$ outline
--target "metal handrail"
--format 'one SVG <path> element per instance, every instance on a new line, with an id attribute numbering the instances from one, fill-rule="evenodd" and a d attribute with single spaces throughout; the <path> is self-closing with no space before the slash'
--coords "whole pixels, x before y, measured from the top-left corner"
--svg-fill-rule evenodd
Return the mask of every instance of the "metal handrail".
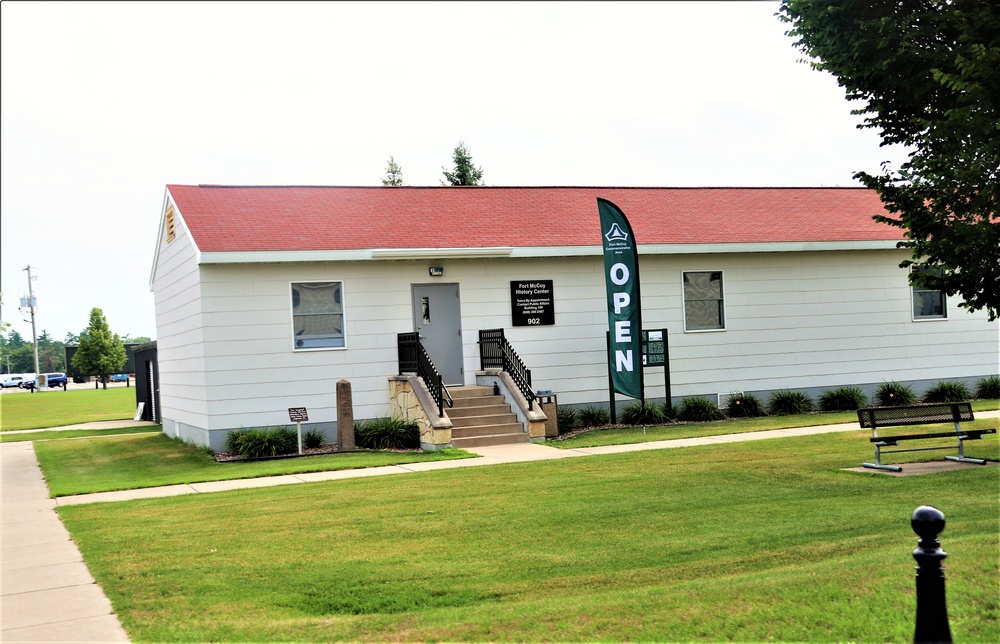
<path id="1" fill-rule="evenodd" d="M 532 390 L 531 373 L 506 339 L 503 329 L 479 330 L 479 341 L 481 365 L 481 370 L 498 369 L 508 373 L 528 403 L 528 408 L 533 410 L 533 403 L 536 397 Z"/>
<path id="2" fill-rule="evenodd" d="M 428 354 L 420 342 L 418 333 L 397 333 L 398 362 L 400 375 L 407 373 L 416 373 L 424 382 L 438 408 L 439 415 L 444 417 L 444 405 L 454 407 L 454 400 Z"/>

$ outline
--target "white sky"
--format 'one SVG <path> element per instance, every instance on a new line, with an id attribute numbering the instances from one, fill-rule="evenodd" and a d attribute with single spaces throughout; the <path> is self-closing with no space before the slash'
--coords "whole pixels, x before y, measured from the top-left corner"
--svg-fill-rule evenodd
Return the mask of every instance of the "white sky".
<path id="1" fill-rule="evenodd" d="M 38 328 L 58 340 L 87 328 L 91 307 L 101 307 L 115 333 L 156 338 L 153 298 L 148 283 L 165 185 L 211 183 L 250 185 L 380 185 L 389 154 L 401 165 L 407 185 L 439 185 L 456 143 L 464 139 L 488 185 L 673 186 L 849 186 L 856 170 L 877 171 L 882 160 L 903 161 L 901 149 L 880 148 L 877 133 L 854 127 L 859 121 L 833 77 L 804 65 L 776 14 L 778 2 L 501 3 L 5 2 L 0 3 L 0 149 L 2 153 L 0 208 L 2 318 L 30 341 L 32 328 L 17 306 L 28 290 L 26 266 L 33 266 Z"/>

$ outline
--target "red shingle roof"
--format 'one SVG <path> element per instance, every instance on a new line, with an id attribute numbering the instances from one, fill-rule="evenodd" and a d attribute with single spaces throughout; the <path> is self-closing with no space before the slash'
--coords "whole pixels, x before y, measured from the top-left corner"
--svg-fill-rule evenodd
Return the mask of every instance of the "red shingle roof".
<path id="1" fill-rule="evenodd" d="M 168 190 L 201 252 L 216 252 L 563 246 L 598 246 L 600 242 L 596 197 L 617 203 L 629 219 L 639 244 L 700 244 L 786 242 L 894 241 L 902 239 L 898 229 L 873 222 L 872 215 L 886 213 L 876 193 L 862 188 L 611 188 L 589 187 L 343 187 L 203 186 L 167 185 Z"/>

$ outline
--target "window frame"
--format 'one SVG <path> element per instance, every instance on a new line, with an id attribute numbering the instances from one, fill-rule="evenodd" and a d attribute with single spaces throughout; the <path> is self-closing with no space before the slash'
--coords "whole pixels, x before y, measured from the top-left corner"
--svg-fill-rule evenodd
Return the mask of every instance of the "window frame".
<path id="1" fill-rule="evenodd" d="M 711 269 L 707 270 L 684 270 L 681 272 L 682 319 L 685 333 L 721 332 L 727 330 L 727 317 L 725 307 L 725 278 L 723 270 L 718 270 Z M 720 296 L 714 299 L 719 305 L 720 326 L 716 327 L 700 327 L 690 328 L 688 322 L 688 315 L 687 306 L 688 300 L 685 280 L 685 276 L 696 273 L 719 274 L 720 284 Z M 691 301 L 712 301 L 708 299 L 697 299 Z"/>
<path id="2" fill-rule="evenodd" d="M 313 280 L 298 280 L 289 282 L 289 294 L 291 335 L 293 352 L 337 350 L 345 350 L 347 346 L 347 338 L 346 327 L 347 323 L 346 306 L 346 297 L 344 281 L 335 279 L 317 279 Z M 295 331 L 296 327 L 295 298 L 294 292 L 296 286 L 305 285 L 319 285 L 323 284 L 338 284 L 340 299 L 340 312 L 311 313 L 315 315 L 332 315 L 339 314 L 341 319 L 341 335 L 311 336 L 307 338 L 321 341 L 325 337 L 331 340 L 330 344 L 319 346 L 296 346 L 298 341 L 307 339 L 296 335 Z"/>
<path id="3" fill-rule="evenodd" d="M 910 289 L 910 303 L 911 321 L 916 322 L 939 321 L 948 319 L 947 295 L 942 291 L 938 289 L 929 289 L 920 287 L 908 281 Z M 939 315 L 917 315 L 916 306 L 918 293 L 922 294 L 927 293 L 936 293 L 940 296 L 942 313 Z M 936 271 L 940 273 L 941 269 L 926 265 L 920 264 L 914 264 L 910 266 L 910 273 L 921 271 Z"/>

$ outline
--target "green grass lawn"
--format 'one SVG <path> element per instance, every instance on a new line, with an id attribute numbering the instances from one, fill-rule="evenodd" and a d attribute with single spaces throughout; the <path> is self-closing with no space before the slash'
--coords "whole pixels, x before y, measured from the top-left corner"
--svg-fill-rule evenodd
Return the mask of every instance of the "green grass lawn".
<path id="1" fill-rule="evenodd" d="M 842 471 L 871 458 L 867 430 L 825 435 L 483 467 L 148 500 L 62 507 L 58 511 L 133 641 L 913 641 L 915 536 L 908 521 L 916 506 L 931 503 L 946 512 L 947 526 L 941 538 L 946 553 L 948 608 L 954 641 L 999 642 L 1000 467 L 977 467 L 910 478 Z M 1000 443 L 995 436 L 968 445 L 971 456 L 1000 459 Z"/>
<path id="2" fill-rule="evenodd" d="M 0 431 L 48 428 L 88 422 L 127 419 L 134 417 L 136 406 L 135 388 L 114 387 L 107 389 L 84 389 L 64 391 L 60 389 L 44 390 L 33 393 L 7 393 L 0 396 Z"/>
<path id="3" fill-rule="evenodd" d="M 546 444 L 556 448 L 567 449 L 613 445 L 758 431 L 796 427 L 806 427 L 831 424 L 851 423 L 858 424 L 857 412 L 843 412 L 814 413 L 742 419 L 733 419 L 717 422 L 695 423 L 677 423 L 643 428 L 634 426 L 594 429 L 569 438 L 547 440 Z M 972 402 L 974 412 L 1000 409 L 1000 400 L 978 400 Z M 980 427 L 996 427 L 996 418 L 962 425 L 969 429 Z"/>
<path id="4" fill-rule="evenodd" d="M 286 474 L 361 468 L 473 457 L 472 453 L 456 449 L 447 449 L 430 452 L 359 451 L 299 458 L 248 462 L 218 463 L 207 450 L 156 433 L 73 440 L 53 440 L 35 443 L 34 449 L 53 497 L 106 491 L 142 488 L 165 485 L 249 478 Z"/>
<path id="5" fill-rule="evenodd" d="M 40 441 L 47 440 L 63 440 L 73 438 L 99 437 L 126 434 L 143 433 L 162 433 L 162 425 L 147 426 L 106 429 L 60 430 L 47 431 L 43 430 L 37 431 L 27 431 L 23 433 L 0 433 L 0 443 L 7 442 Z"/>

